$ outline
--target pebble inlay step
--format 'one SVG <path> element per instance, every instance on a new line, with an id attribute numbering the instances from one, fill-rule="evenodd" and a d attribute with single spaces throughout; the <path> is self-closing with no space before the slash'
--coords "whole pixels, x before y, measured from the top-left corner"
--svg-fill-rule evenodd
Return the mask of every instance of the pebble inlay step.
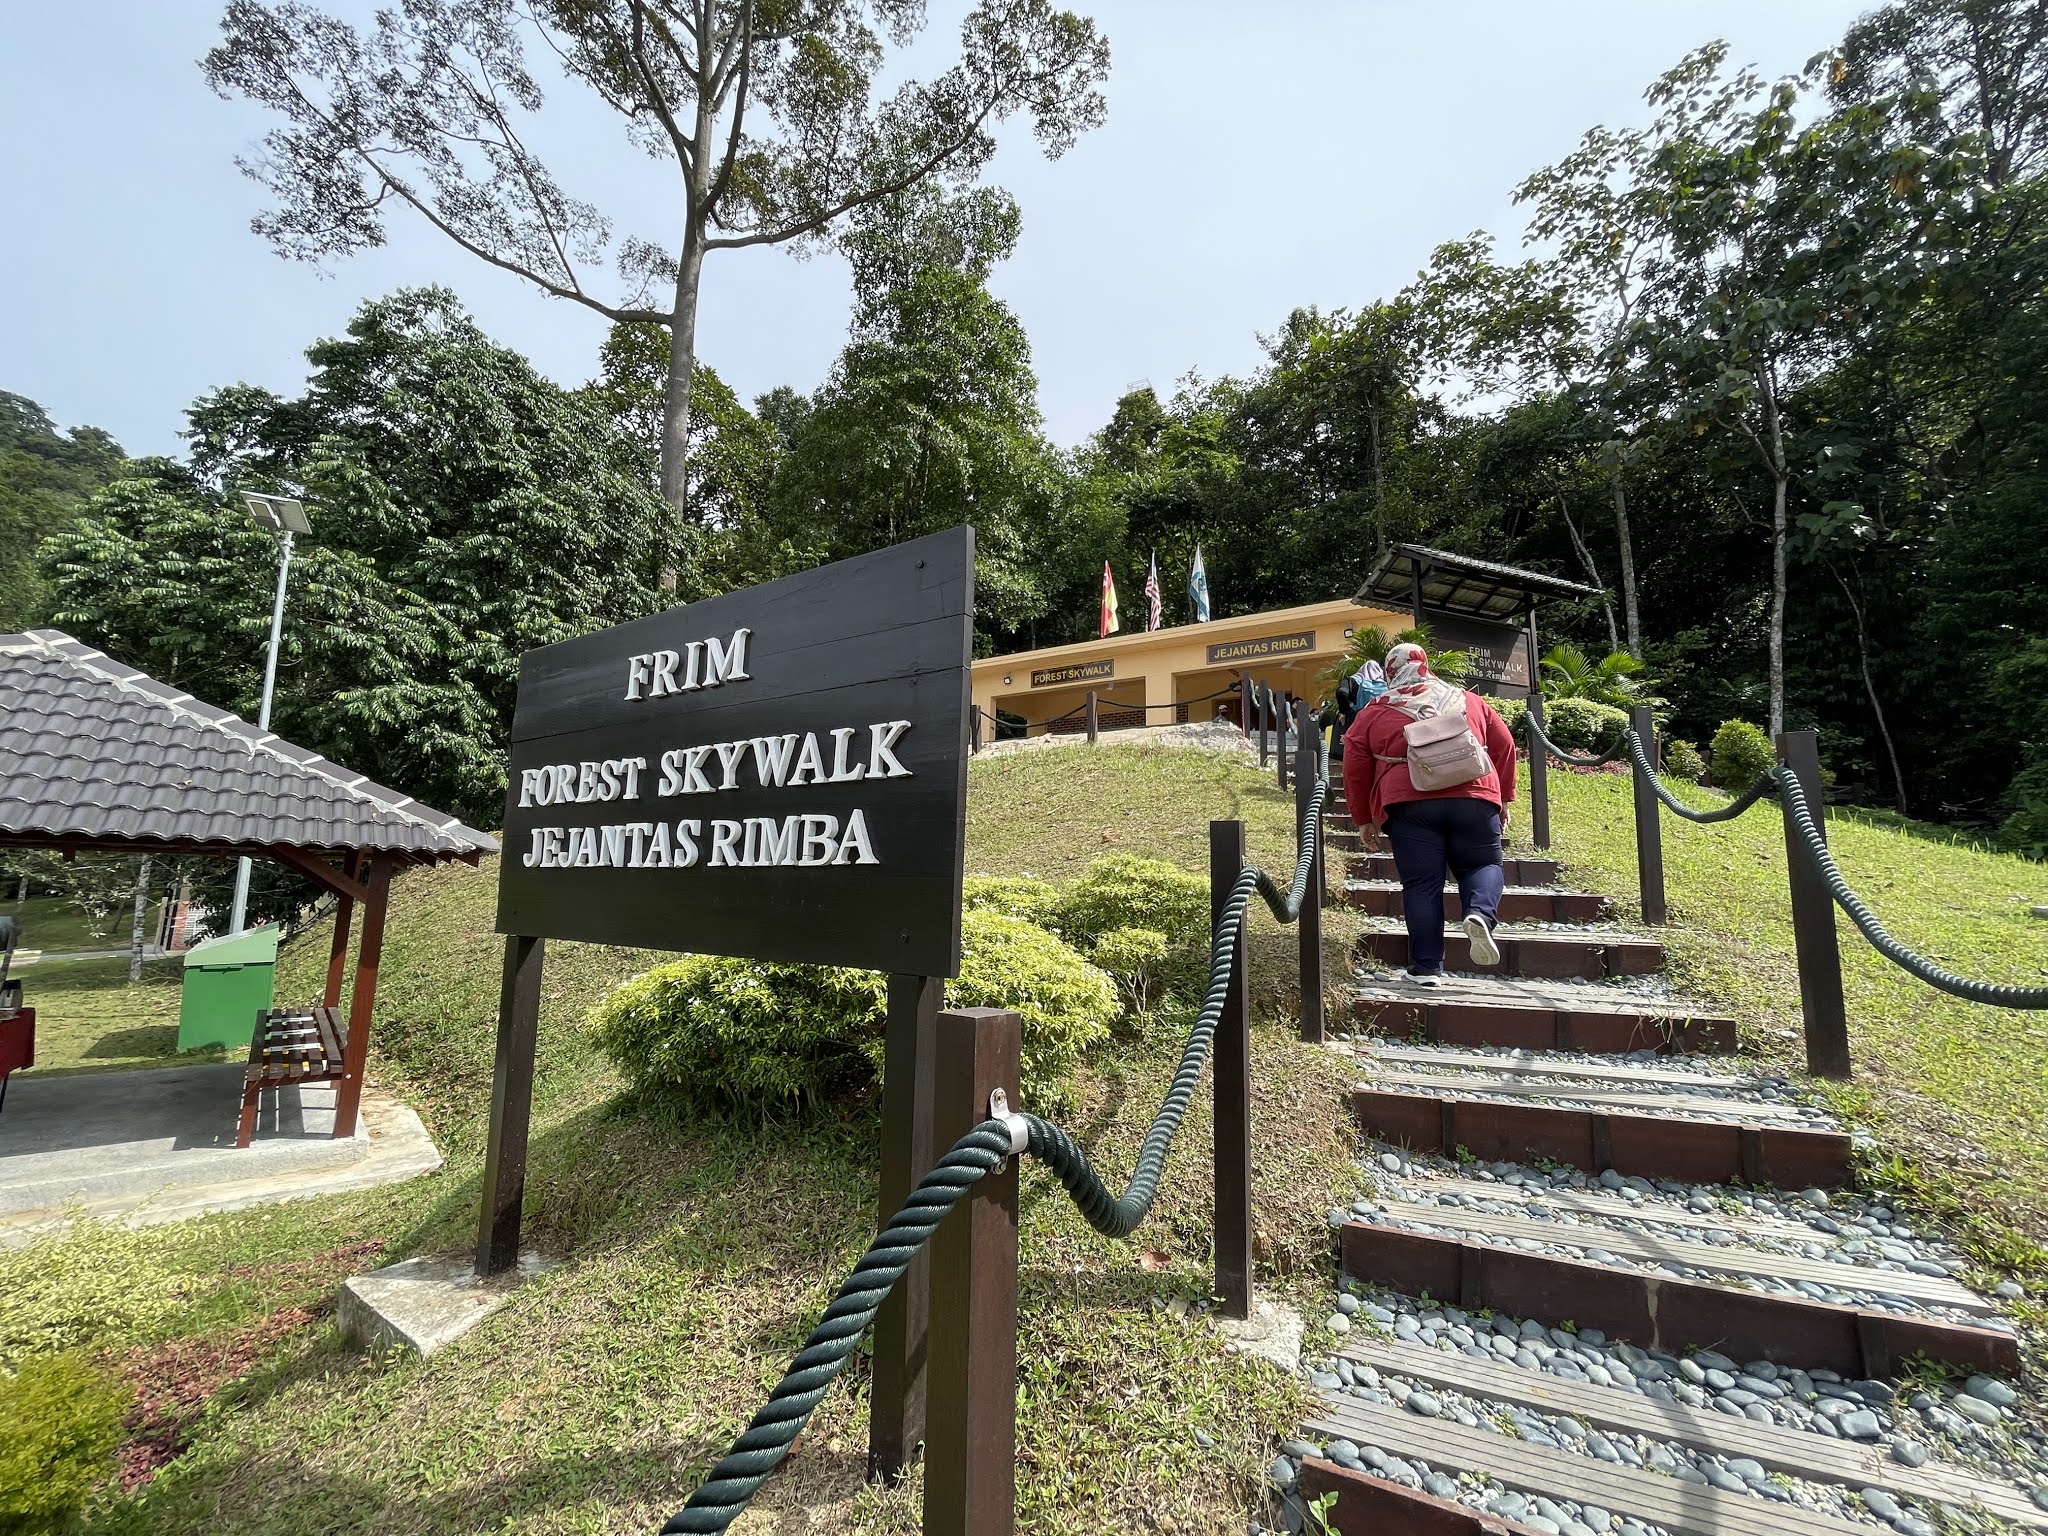
<path id="1" fill-rule="evenodd" d="M 1912 1497 L 1983 1509 L 1999 1518 L 2048 1529 L 2048 1513 L 2010 1486 L 1957 1467 L 1935 1464 L 1909 1469 L 1888 1456 L 1883 1446 L 1801 1432 L 1601 1386 L 1568 1382 L 1556 1377 L 1397 1340 L 1366 1339 L 1348 1345 L 1339 1352 L 1352 1361 L 1479 1396 L 1513 1402 L 1546 1413 L 1567 1415 L 1590 1428 L 1633 1434 L 1648 1433 L 1723 1455 L 1749 1457 L 1773 1472 L 1857 1488 L 1875 1486 Z M 1333 1413 L 1354 1400 L 1325 1391 Z"/>
<path id="2" fill-rule="evenodd" d="M 1615 986 L 1583 985 L 1557 979 L 1510 978 L 1466 974 L 1447 976 L 1440 987 L 1424 988 L 1389 977 L 1365 979 L 1352 987 L 1353 1019 L 1372 1033 L 1454 1046 L 1490 1046 L 1539 1051 L 1561 1050 L 1620 1055 L 1646 1050 L 1662 1053 L 1716 1053 L 1732 1051 L 1738 1042 L 1734 1019 L 1688 999 L 1650 996 Z"/>
<path id="3" fill-rule="evenodd" d="M 1969 1370 L 2017 1375 L 2020 1365 L 2017 1337 L 1998 1328 L 1842 1305 L 1665 1276 L 1643 1269 L 1607 1266 L 1463 1239 L 1348 1221 L 1340 1231 L 1341 1268 L 1349 1276 L 1402 1293 L 1453 1300 L 1467 1312 L 1486 1308 L 1555 1323 L 1567 1318 L 1639 1347 L 1674 1352 L 1711 1346 L 1736 1358 L 1825 1367 L 1860 1377 L 1884 1379 L 1916 1353 Z"/>
<path id="4" fill-rule="evenodd" d="M 1655 1087 L 1742 1090 L 1752 1086 L 1754 1079 L 1723 1073 L 1690 1070 L 1647 1061 L 1630 1061 L 1625 1064 L 1585 1061 L 1548 1052 L 1506 1051 L 1483 1052 L 1410 1046 L 1389 1041 L 1373 1044 L 1369 1053 L 1384 1061 L 1419 1068 L 1468 1069 L 1496 1074 L 1504 1081 L 1532 1078 L 1617 1082 Z"/>
<path id="5" fill-rule="evenodd" d="M 1660 941 L 1619 930 L 1579 929 L 1530 930 L 1512 933 L 1504 929 L 1495 937 L 1501 956 L 1498 974 L 1539 978 L 1595 978 L 1651 975 L 1661 969 L 1666 955 Z M 1373 927 L 1360 936 L 1355 953 L 1362 962 L 1406 966 L 1409 962 L 1409 940 L 1405 928 Z M 1462 929 L 1446 925 L 1446 968 L 1455 971 L 1473 971 L 1468 941 Z"/>
<path id="6" fill-rule="evenodd" d="M 1678 1238 L 1655 1238 L 1589 1222 L 1572 1223 L 1423 1202 L 1401 1202 L 1384 1212 L 1389 1219 L 1456 1232 L 1466 1232 L 1509 1241 L 1521 1239 L 1582 1249 L 1595 1249 L 1652 1263 L 1671 1263 L 1726 1276 L 1767 1276 L 1786 1281 L 1812 1281 L 1828 1289 L 1893 1296 L 1982 1316 L 1997 1315 L 1999 1307 L 1949 1278 L 1835 1263 L 1753 1248 L 1717 1246 Z M 1616 1209 L 1611 1215 L 1634 1214 Z"/>
<path id="7" fill-rule="evenodd" d="M 1770 1122 L 1831 1129 L 1830 1123 L 1818 1110 L 1792 1103 L 1763 1103 L 1741 1098 L 1647 1090 L 1639 1093 L 1609 1085 L 1593 1087 L 1567 1082 L 1504 1081 L 1477 1075 L 1417 1073 L 1384 1070 L 1362 1087 L 1484 1100 L 1540 1101 L 1553 1100 L 1641 1113 L 1666 1110 L 1742 1123 Z"/>
<path id="8" fill-rule="evenodd" d="M 1613 1513 L 1651 1522 L 1681 1536 L 1870 1536 L 1870 1526 L 1679 1481 L 1668 1476 L 1604 1464 L 1578 1454 L 1527 1444 L 1495 1432 L 1349 1399 L 1329 1404 L 1303 1427 L 1309 1435 L 1385 1445 L 1419 1457 L 1442 1469 L 1488 1474 L 1513 1490 L 1544 1494 L 1569 1489 L 1573 1498 L 1596 1503 Z"/>
<path id="9" fill-rule="evenodd" d="M 1497 910 L 1498 922 L 1598 923 L 1610 909 L 1604 898 L 1588 893 L 1558 890 L 1549 887 L 1509 884 L 1503 890 Z M 1340 904 L 1373 916 L 1401 917 L 1405 909 L 1403 888 L 1396 882 L 1351 879 L 1345 886 Z M 1445 915 L 1455 921 L 1462 917 L 1462 901 L 1454 885 L 1444 890 Z"/>

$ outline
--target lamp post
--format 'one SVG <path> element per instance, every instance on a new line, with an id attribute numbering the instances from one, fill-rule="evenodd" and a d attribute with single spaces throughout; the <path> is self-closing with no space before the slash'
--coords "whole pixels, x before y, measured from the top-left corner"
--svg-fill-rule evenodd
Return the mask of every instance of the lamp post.
<path id="1" fill-rule="evenodd" d="M 259 728 L 268 729 L 272 707 L 288 576 L 295 534 L 307 534 L 311 531 L 301 500 L 252 492 L 241 493 L 250 518 L 276 538 L 279 548 L 278 572 L 270 628 L 264 680 L 258 719 Z M 253 861 L 245 855 L 239 859 L 231 909 L 229 933 L 239 935 L 244 929 Z"/>

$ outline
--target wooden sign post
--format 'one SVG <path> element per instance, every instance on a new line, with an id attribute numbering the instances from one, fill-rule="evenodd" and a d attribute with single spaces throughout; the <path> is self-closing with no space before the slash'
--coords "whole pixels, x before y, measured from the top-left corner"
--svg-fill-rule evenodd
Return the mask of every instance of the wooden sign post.
<path id="1" fill-rule="evenodd" d="M 880 1206 L 890 1215 L 931 1164 L 932 1039 L 943 979 L 959 974 L 974 557 L 973 530 L 962 527 L 525 653 L 511 735 L 497 925 L 507 942 L 477 1258 L 481 1275 L 511 1267 L 518 1255 L 545 938 L 890 972 Z M 899 1470 L 922 1434 L 926 1293 L 921 1260 L 878 1320 L 871 1459 L 879 1472 Z"/>

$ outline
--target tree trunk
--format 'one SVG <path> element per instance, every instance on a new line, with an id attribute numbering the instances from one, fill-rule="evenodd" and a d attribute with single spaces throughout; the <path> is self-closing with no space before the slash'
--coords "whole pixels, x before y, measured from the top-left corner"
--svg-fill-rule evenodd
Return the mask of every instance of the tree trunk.
<path id="1" fill-rule="evenodd" d="M 137 984 L 142 980 L 145 946 L 145 920 L 147 910 L 151 860 L 148 855 L 139 859 L 134 892 L 128 976 L 129 985 Z"/>
<path id="2" fill-rule="evenodd" d="M 1571 541 L 1593 585 L 1601 588 L 1603 595 L 1603 610 L 1610 643 L 1610 653 L 1618 652 L 1621 648 L 1617 630 L 1615 610 L 1590 550 L 1579 533 L 1563 492 L 1556 492 L 1556 500 L 1567 527 Z"/>
<path id="3" fill-rule="evenodd" d="M 687 456 L 691 415 L 691 387 L 694 368 L 694 331 L 699 298 L 705 235 L 701 222 L 693 222 L 686 232 L 678 273 L 675 301 L 670 323 L 670 357 L 665 393 L 661 447 L 662 494 L 671 511 L 673 531 L 677 534 L 687 514 L 690 497 Z M 678 585 L 674 540 L 659 553 L 659 588 L 672 593 Z"/>
<path id="4" fill-rule="evenodd" d="M 1610 470 L 1611 495 L 1618 541 L 1625 620 L 1629 654 L 1640 659 L 1642 654 L 1642 639 L 1628 509 L 1620 464 L 1616 462 Z"/>
<path id="5" fill-rule="evenodd" d="M 1902 816 L 1910 814 L 1899 758 L 1874 682 L 1868 651 L 1864 611 L 1844 577 L 1829 564 L 1850 605 L 1856 626 L 1861 674 L 1881 738 L 1893 773 L 1895 807 Z"/>
<path id="6" fill-rule="evenodd" d="M 1774 740 L 1784 729 L 1785 698 L 1784 639 L 1789 551 L 1788 495 L 1790 477 L 1785 461 L 1782 427 L 1772 376 L 1767 372 L 1761 375 L 1768 436 L 1768 460 L 1773 479 L 1772 545 L 1772 595 L 1769 628 L 1769 710 L 1768 733 Z"/>

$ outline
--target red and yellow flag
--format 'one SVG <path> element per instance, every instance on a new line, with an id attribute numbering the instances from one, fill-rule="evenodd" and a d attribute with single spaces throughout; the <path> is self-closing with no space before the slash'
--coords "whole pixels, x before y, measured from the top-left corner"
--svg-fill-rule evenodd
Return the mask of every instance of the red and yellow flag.
<path id="1" fill-rule="evenodd" d="M 1117 596 L 1110 564 L 1105 560 L 1101 601 L 1101 622 L 1100 635 L 1105 637 L 1119 630 Z"/>

